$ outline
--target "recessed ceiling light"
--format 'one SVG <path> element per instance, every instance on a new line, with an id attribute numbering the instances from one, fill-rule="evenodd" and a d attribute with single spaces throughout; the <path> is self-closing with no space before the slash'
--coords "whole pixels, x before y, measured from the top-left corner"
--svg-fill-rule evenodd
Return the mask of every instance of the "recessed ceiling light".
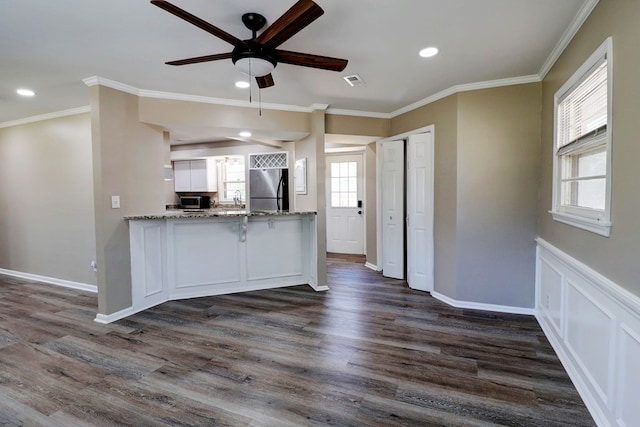
<path id="1" fill-rule="evenodd" d="M 35 95 L 35 92 L 29 89 L 21 88 L 16 90 L 16 93 L 22 96 L 29 97 L 31 97 Z"/>
<path id="2" fill-rule="evenodd" d="M 238 88 L 245 89 L 250 87 L 250 83 L 246 81 L 237 81 L 235 84 L 236 87 Z"/>
<path id="3" fill-rule="evenodd" d="M 435 56 L 438 52 L 438 49 L 434 47 L 428 47 L 426 48 L 421 50 L 419 53 L 420 56 L 426 58 Z"/>
<path id="4" fill-rule="evenodd" d="M 248 138 L 252 136 L 252 133 L 248 131 L 241 131 L 243 132 L 239 132 L 239 136 L 244 138 Z"/>

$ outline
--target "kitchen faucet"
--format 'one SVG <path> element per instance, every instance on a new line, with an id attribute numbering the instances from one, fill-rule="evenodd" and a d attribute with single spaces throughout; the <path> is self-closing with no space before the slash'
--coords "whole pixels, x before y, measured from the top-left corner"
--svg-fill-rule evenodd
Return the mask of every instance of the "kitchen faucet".
<path id="1" fill-rule="evenodd" d="M 234 206 L 236 207 L 240 207 L 242 204 L 241 194 L 240 190 L 236 190 L 234 196 Z"/>

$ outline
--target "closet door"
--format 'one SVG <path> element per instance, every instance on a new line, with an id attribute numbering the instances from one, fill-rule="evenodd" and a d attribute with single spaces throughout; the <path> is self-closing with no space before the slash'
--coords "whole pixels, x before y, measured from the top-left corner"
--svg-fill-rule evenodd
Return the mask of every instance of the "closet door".
<path id="1" fill-rule="evenodd" d="M 382 241 L 383 247 L 382 262 L 383 276 L 392 278 L 404 279 L 404 255 L 405 251 L 404 232 L 405 219 L 404 206 L 404 170 L 405 166 L 404 155 L 404 140 L 382 142 Z"/>

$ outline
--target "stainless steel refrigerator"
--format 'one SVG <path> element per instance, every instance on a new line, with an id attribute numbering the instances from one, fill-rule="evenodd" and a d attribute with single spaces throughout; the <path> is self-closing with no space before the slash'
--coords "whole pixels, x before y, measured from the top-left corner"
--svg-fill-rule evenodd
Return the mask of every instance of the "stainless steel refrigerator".
<path id="1" fill-rule="evenodd" d="M 289 211 L 288 169 L 252 169 L 249 173 L 249 191 L 250 209 L 254 211 L 258 210 L 283 211 Z"/>

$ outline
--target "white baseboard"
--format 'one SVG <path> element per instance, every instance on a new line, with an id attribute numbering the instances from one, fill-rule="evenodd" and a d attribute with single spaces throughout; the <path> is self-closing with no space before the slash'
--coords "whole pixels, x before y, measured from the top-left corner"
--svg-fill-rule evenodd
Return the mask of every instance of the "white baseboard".
<path id="1" fill-rule="evenodd" d="M 640 298 L 539 237 L 537 241 L 536 270 L 536 317 L 598 426 L 632 427 L 640 421 L 640 406 L 636 403 L 640 391 Z"/>
<path id="2" fill-rule="evenodd" d="M 432 290 L 431 295 L 435 298 L 447 304 L 457 308 L 461 308 L 497 312 L 513 314 L 534 315 L 536 311 L 532 308 L 528 308 L 489 304 L 456 300 Z"/>
<path id="3" fill-rule="evenodd" d="M 134 310 L 132 306 L 127 308 L 119 311 L 108 315 L 98 313 L 95 318 L 94 321 L 98 323 L 104 324 L 108 324 L 113 322 L 124 318 L 134 314 L 142 310 Z"/>
<path id="4" fill-rule="evenodd" d="M 0 274 L 2 274 L 19 278 L 41 282 L 58 286 L 79 290 L 95 293 L 97 293 L 97 286 L 88 284 L 60 279 L 44 276 L 28 273 L 4 269 L 0 269 Z"/>
<path id="5" fill-rule="evenodd" d="M 378 267 L 378 266 L 368 262 L 366 262 L 365 265 L 365 267 L 378 272 L 382 270 Z"/>

